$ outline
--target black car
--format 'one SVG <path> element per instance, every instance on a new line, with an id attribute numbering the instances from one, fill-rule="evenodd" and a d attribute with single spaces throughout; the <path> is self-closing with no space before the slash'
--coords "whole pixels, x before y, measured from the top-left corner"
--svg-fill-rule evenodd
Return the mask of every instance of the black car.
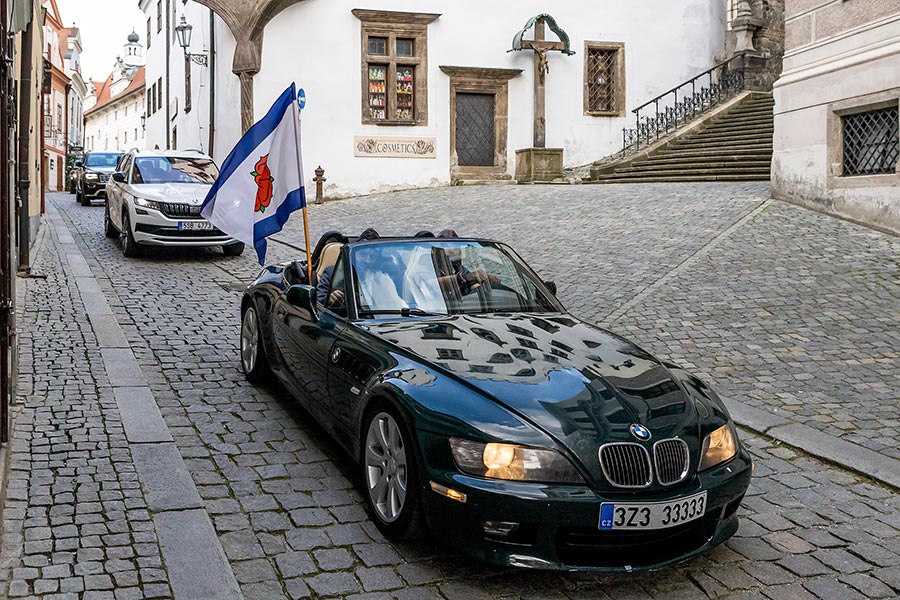
<path id="1" fill-rule="evenodd" d="M 555 296 L 555 285 L 540 279 L 507 245 L 483 239 L 397 238 L 354 240 L 335 234 L 312 255 L 316 275 L 332 282 L 321 290 L 310 285 L 303 262 L 266 267 L 242 297 L 240 350 L 243 370 L 250 381 L 280 380 L 360 466 L 360 477 L 373 522 L 391 538 L 414 538 L 428 530 L 467 554 L 491 563 L 532 568 L 572 570 L 647 570 L 681 562 L 724 542 L 738 530 L 737 511 L 751 480 L 752 462 L 721 399 L 701 380 L 673 364 L 664 363 L 627 340 L 568 314 Z"/>
<path id="2" fill-rule="evenodd" d="M 115 171 L 122 152 L 87 152 L 83 158 L 75 163 L 78 173 L 75 183 L 75 190 L 76 200 L 85 206 L 89 206 L 93 198 L 106 198 L 106 184 L 111 174 Z"/>

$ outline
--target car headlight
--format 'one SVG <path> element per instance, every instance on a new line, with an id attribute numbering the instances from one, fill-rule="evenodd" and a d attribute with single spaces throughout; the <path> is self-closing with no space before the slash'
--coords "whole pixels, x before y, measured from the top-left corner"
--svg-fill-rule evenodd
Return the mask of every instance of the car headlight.
<path id="1" fill-rule="evenodd" d="M 85 173 L 84 177 L 86 181 L 87 180 L 94 181 L 98 179 L 98 174 L 94 173 Z"/>
<path id="2" fill-rule="evenodd" d="M 160 211 L 160 206 L 158 202 L 138 197 L 135 197 L 134 200 L 135 205 L 150 209 Z"/>
<path id="3" fill-rule="evenodd" d="M 713 467 L 734 457 L 737 452 L 737 439 L 736 434 L 730 424 L 726 424 L 707 435 L 703 442 L 699 470 L 702 471 Z"/>
<path id="4" fill-rule="evenodd" d="M 508 480 L 552 483 L 584 483 L 583 479 L 568 459 L 553 449 L 533 448 L 503 443 L 485 443 L 457 438 L 450 438 L 450 444 L 457 467 L 466 474 L 484 477 Z"/>

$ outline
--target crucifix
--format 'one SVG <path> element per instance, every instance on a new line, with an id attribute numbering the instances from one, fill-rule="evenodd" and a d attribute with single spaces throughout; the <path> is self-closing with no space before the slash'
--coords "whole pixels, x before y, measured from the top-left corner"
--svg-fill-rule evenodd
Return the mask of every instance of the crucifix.
<path id="1" fill-rule="evenodd" d="M 558 51 L 567 55 L 575 54 L 570 49 L 568 36 L 556 23 L 551 15 L 543 13 L 529 20 L 523 29 L 514 36 L 512 51 L 529 50 L 534 51 L 534 109 L 533 148 L 544 148 L 546 144 L 545 98 L 545 83 L 546 75 L 549 70 L 548 51 Z M 549 25 L 551 30 L 559 37 L 560 41 L 549 41 L 545 39 L 545 25 Z M 523 39 L 524 33 L 534 26 L 534 40 Z"/>

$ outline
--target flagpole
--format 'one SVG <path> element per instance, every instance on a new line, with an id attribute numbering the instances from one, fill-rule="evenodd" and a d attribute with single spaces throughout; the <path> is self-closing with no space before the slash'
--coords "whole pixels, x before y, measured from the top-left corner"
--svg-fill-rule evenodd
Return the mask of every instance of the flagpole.
<path id="1" fill-rule="evenodd" d="M 304 226 L 305 244 L 307 263 L 307 272 L 309 285 L 313 285 L 309 229 L 307 208 L 304 193 L 304 204 L 302 208 L 302 214 Z M 300 133 L 299 129 L 300 123 L 300 113 L 297 96 L 295 95 L 293 106 L 296 112 L 295 127 L 295 137 L 298 148 L 297 156 L 298 160 L 298 172 L 301 176 L 301 188 L 305 189 L 302 179 L 302 160 L 300 148 Z"/>

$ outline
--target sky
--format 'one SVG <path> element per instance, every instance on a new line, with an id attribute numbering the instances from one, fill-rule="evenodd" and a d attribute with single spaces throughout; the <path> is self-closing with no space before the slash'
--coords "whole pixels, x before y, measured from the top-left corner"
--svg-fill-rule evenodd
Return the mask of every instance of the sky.
<path id="1" fill-rule="evenodd" d="M 112 70 L 116 57 L 122 54 L 127 35 L 134 29 L 141 37 L 140 43 L 145 46 L 146 18 L 138 6 L 138 0 L 56 0 L 64 26 L 69 27 L 74 25 L 80 28 L 83 49 L 82 58 L 82 74 L 86 82 L 92 77 L 96 81 L 103 81 Z"/>

